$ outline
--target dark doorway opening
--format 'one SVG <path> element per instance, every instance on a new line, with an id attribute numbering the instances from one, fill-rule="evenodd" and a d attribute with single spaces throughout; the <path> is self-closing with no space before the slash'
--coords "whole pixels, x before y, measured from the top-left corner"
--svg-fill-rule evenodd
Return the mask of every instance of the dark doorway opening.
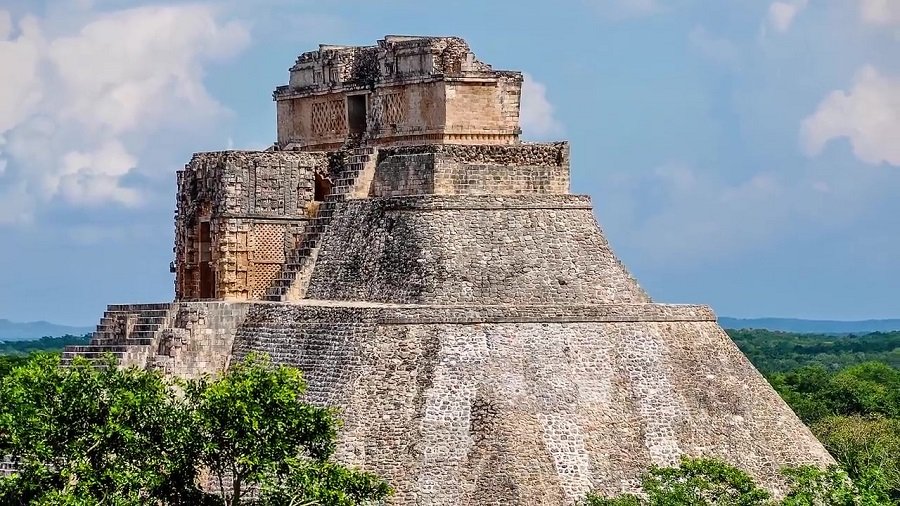
<path id="1" fill-rule="evenodd" d="M 347 97 L 348 128 L 351 135 L 362 135 L 366 130 L 366 95 L 352 95 Z"/>
<path id="2" fill-rule="evenodd" d="M 215 276 L 212 266 L 212 262 L 211 253 L 212 251 L 210 221 L 201 221 L 199 229 L 199 243 L 198 247 L 199 255 L 199 291 L 200 289 L 199 298 L 204 299 L 209 299 L 214 298 Z"/>
<path id="3" fill-rule="evenodd" d="M 328 179 L 319 174 L 316 174 L 315 177 L 314 200 L 319 202 L 324 201 L 327 196 L 331 193 L 332 189 L 332 182 Z"/>

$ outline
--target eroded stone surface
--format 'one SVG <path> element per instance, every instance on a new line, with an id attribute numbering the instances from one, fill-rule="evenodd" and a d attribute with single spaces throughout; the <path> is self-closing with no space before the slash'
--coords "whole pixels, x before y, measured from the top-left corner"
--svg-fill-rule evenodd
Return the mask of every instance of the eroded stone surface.
<path id="1" fill-rule="evenodd" d="M 398 504 L 569 504 L 592 487 L 611 494 L 632 489 L 638 476 L 652 463 L 669 465 L 682 454 L 718 456 L 745 468 L 772 488 L 780 485 L 776 469 L 787 464 L 831 462 L 830 457 L 716 324 L 707 307 L 642 305 L 572 307 L 566 315 L 534 307 L 522 314 L 514 308 L 475 309 L 415 308 L 329 308 L 287 305 L 255 306 L 237 337 L 237 355 L 259 350 L 306 370 L 312 400 L 340 408 L 344 420 L 340 456 L 344 460 L 385 474 L 398 489 Z M 437 317 L 446 323 L 427 323 Z"/>

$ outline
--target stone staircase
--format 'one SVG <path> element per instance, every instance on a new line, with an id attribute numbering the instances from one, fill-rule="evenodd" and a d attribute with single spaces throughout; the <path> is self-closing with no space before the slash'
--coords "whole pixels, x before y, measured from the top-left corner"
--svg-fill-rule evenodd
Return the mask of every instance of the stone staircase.
<path id="1" fill-rule="evenodd" d="M 0 477 L 6 476 L 11 474 L 16 471 L 16 466 L 11 460 L 10 456 L 0 456 Z"/>
<path id="2" fill-rule="evenodd" d="M 303 298 L 311 276 L 322 240 L 337 207 L 348 199 L 365 197 L 368 193 L 368 188 L 374 174 L 375 158 L 375 147 L 360 147 L 351 150 L 346 166 L 335 182 L 331 192 L 319 206 L 316 216 L 309 223 L 303 238 L 297 248 L 289 253 L 286 262 L 279 275 L 268 289 L 264 299 L 271 301 L 295 301 Z"/>
<path id="3" fill-rule="evenodd" d="M 109 353 L 115 357 L 121 366 L 136 365 L 143 367 L 146 359 L 151 353 L 158 332 L 169 324 L 175 313 L 175 304 L 171 303 L 150 304 L 109 305 L 92 337 L 90 345 L 66 346 L 62 356 L 62 365 L 68 365 L 76 355 L 91 360 L 96 360 Z"/>

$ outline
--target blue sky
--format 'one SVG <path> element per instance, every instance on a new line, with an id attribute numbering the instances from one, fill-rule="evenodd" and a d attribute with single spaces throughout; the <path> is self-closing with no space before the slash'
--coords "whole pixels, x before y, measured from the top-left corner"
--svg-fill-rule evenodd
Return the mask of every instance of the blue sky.
<path id="1" fill-rule="evenodd" d="M 599 220 L 618 254 L 657 301 L 710 303 L 720 315 L 856 319 L 900 316 L 900 65 L 900 3 L 896 0 L 600 0 L 437 2 L 386 0 L 382 1 L 134 2 L 123 0 L 0 0 L 0 265 L 0 318 L 93 324 L 107 303 L 171 300 L 174 173 L 194 151 L 264 147 L 274 140 L 273 87 L 286 82 L 295 55 L 320 43 L 369 44 L 386 34 L 460 35 L 468 40 L 479 58 L 499 68 L 523 70 L 528 76 L 522 116 L 526 137 L 535 140 L 565 138 L 571 140 L 573 191 L 592 195 Z"/>

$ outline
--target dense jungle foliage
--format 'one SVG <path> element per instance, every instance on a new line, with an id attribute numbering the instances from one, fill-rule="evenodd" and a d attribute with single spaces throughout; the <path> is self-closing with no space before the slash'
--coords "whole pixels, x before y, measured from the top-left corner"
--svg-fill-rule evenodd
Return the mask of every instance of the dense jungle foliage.
<path id="1" fill-rule="evenodd" d="M 61 352 L 65 346 L 74 345 L 84 345 L 90 343 L 90 334 L 81 336 L 67 335 L 59 337 L 43 337 L 37 340 L 9 341 L 0 341 L 0 357 L 5 356 L 24 356 L 38 352 Z"/>
<path id="2" fill-rule="evenodd" d="M 870 361 L 877 361 L 885 363 L 895 368 L 900 368 L 900 332 L 878 332 L 860 335 L 801 334 L 754 329 L 750 330 L 727 330 L 730 336 L 744 353 L 759 370 L 765 374 L 791 371 L 805 365 L 818 364 L 827 369 L 833 371 L 852 365 Z"/>

